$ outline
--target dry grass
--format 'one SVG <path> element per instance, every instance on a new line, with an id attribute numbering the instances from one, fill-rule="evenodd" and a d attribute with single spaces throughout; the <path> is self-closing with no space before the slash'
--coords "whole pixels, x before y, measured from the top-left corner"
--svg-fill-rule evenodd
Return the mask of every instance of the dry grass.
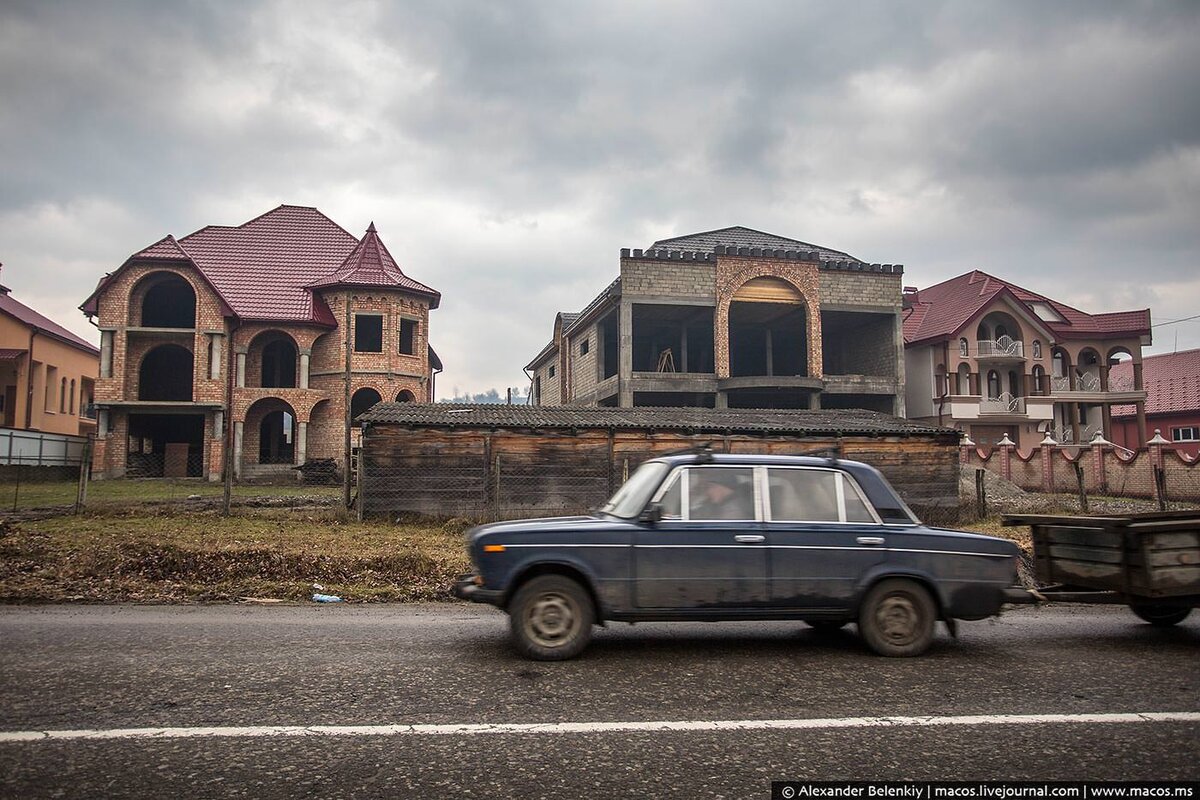
<path id="1" fill-rule="evenodd" d="M 245 513 L 226 518 L 210 513 L 153 512 L 142 509 L 22 522 L 6 526 L 0 532 L 0 602 L 113 601 L 170 602 L 229 601 L 245 597 L 305 600 L 311 596 L 314 582 L 349 601 L 412 601 L 448 599 L 448 586 L 457 575 L 468 570 L 461 525 L 417 526 L 354 522 L 334 512 L 292 512 L 274 509 Z"/>

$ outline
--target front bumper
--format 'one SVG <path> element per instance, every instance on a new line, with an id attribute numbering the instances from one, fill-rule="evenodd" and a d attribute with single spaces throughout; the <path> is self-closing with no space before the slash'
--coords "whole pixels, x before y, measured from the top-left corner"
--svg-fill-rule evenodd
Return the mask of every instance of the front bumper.
<path id="1" fill-rule="evenodd" d="M 452 588 L 452 592 L 455 597 L 473 602 L 490 604 L 500 606 L 503 599 L 503 592 L 496 590 L 487 589 L 477 583 L 475 574 L 464 574 L 457 579 Z"/>

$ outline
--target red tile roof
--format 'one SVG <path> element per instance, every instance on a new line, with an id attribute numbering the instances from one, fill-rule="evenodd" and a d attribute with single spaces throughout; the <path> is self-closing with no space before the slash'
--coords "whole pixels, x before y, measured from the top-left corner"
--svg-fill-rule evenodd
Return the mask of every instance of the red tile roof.
<path id="1" fill-rule="evenodd" d="M 1147 393 L 1146 414 L 1200 413 L 1200 348 L 1174 353 L 1143 357 L 1143 384 Z M 1132 382 L 1133 370 L 1131 362 L 1123 362 L 1110 368 L 1110 383 L 1119 379 L 1128 382 Z M 1114 417 L 1134 416 L 1136 412 L 1133 405 L 1114 406 L 1111 411 Z"/>
<path id="2" fill-rule="evenodd" d="M 438 292 L 404 275 L 380 238 L 372 221 L 361 241 L 334 272 L 308 285 L 310 289 L 326 288 L 338 285 L 375 287 L 398 287 L 433 297 L 432 307 L 436 309 L 440 296 Z"/>
<path id="3" fill-rule="evenodd" d="M 1031 306 L 1035 303 L 1045 303 L 1066 321 L 1041 321 L 1059 339 L 1147 335 L 1150 331 L 1150 313 L 1148 309 L 1113 313 L 1089 314 L 983 272 L 975 270 L 905 297 L 904 334 L 906 344 L 914 344 L 951 338 L 959 334 L 962 328 L 982 310 L 996 299 L 1005 296 L 1026 308 L 1031 316 L 1038 316 Z"/>
<path id="4" fill-rule="evenodd" d="M 99 356 L 99 349 L 55 322 L 16 300 L 9 295 L 6 288 L 0 294 L 0 312 L 7 314 L 21 322 L 76 348 L 93 355 Z"/>
<path id="5" fill-rule="evenodd" d="M 211 284 L 232 314 L 246 320 L 311 322 L 336 327 L 336 322 L 323 299 L 309 287 L 334 285 L 326 280 L 339 273 L 353 254 L 363 248 L 358 239 L 313 207 L 282 205 L 239 226 L 207 226 L 176 241 L 171 235 L 132 255 L 122 267 L 134 262 L 166 260 L 190 262 Z M 436 291 L 404 276 L 388 253 L 386 260 L 391 266 L 381 272 L 379 286 L 388 286 L 436 296 Z M 107 281 L 103 279 L 81 309 L 94 315 L 96 297 Z M 367 234 L 374 239 L 382 253 L 386 252 L 373 229 Z"/>

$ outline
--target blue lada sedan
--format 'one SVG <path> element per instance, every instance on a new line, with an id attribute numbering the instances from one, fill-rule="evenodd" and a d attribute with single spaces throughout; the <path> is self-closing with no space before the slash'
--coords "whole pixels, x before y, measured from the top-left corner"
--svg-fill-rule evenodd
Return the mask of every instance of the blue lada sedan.
<path id="1" fill-rule="evenodd" d="M 859 462 L 795 456 L 718 455 L 703 452 L 646 461 L 605 505 L 589 516 L 514 521 L 479 526 L 468 533 L 468 549 L 476 571 L 455 584 L 455 595 L 508 611 L 513 643 L 520 654 L 540 661 L 576 657 L 589 643 L 593 626 L 611 621 L 712 620 L 802 620 L 817 628 L 834 628 L 856 621 L 860 635 L 875 652 L 887 656 L 915 656 L 930 647 L 936 621 L 974 620 L 997 614 L 1002 604 L 1016 595 L 1018 547 L 1005 539 L 921 525 L 877 469 Z"/>

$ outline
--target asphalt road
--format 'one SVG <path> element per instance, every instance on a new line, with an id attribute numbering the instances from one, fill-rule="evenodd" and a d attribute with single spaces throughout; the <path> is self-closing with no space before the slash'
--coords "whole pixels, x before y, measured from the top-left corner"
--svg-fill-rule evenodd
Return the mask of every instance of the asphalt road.
<path id="1" fill-rule="evenodd" d="M 871 717 L 935 717 L 1200 712 L 1200 613 L 1172 630 L 1153 629 L 1117 606 L 1020 609 L 995 620 L 963 624 L 957 642 L 942 630 L 931 652 L 919 659 L 884 659 L 871 655 L 852 632 L 821 636 L 798 623 L 644 624 L 599 630 L 584 658 L 556 665 L 518 660 L 507 647 L 507 618 L 492 609 L 454 605 L 336 607 L 65 607 L 0 609 L 0 737 L 7 732 L 94 729 L 469 724 L 802 720 Z M 1062 722 L 767 729 L 564 731 L 332 736 L 226 736 L 0 741 L 0 794 L 6 797 L 186 796 L 193 797 L 769 797 L 771 780 L 1200 779 L 1200 721 Z"/>

